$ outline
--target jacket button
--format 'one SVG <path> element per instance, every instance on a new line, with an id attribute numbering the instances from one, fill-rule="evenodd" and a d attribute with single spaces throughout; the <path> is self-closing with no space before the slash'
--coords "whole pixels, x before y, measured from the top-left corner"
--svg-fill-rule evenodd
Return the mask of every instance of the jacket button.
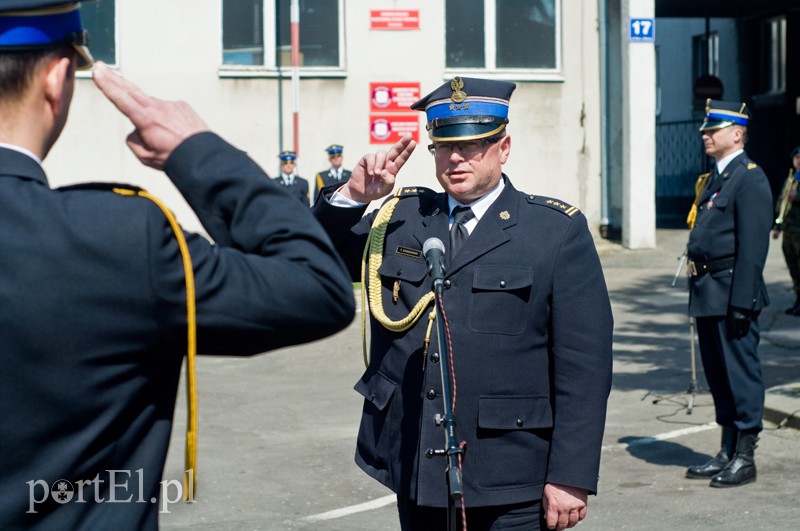
<path id="1" fill-rule="evenodd" d="M 427 399 L 432 400 L 434 400 L 437 396 L 437 394 L 435 390 L 431 389 L 432 390 L 428 390 L 426 395 Z"/>
<path id="2" fill-rule="evenodd" d="M 500 282 L 500 287 L 503 288 L 506 286 L 506 282 L 503 280 L 501 281 Z"/>
<path id="3" fill-rule="evenodd" d="M 518 418 L 516 422 L 516 423 L 518 427 L 522 427 L 524 423 L 524 421 L 522 419 Z"/>
<path id="4" fill-rule="evenodd" d="M 433 363 L 438 363 L 440 357 L 438 353 L 435 352 L 431 354 L 430 358 Z"/>
<path id="5" fill-rule="evenodd" d="M 451 286 L 451 282 L 449 279 L 444 281 L 444 285 L 445 289 L 449 289 Z"/>

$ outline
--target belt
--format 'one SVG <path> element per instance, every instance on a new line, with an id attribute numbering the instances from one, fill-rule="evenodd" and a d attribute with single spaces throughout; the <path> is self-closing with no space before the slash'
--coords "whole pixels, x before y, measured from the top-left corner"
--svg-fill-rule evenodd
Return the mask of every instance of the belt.
<path id="1" fill-rule="evenodd" d="M 695 276 L 696 277 L 705 274 L 732 268 L 735 262 L 735 256 L 718 260 L 705 262 L 699 262 L 692 260 L 689 261 L 689 268 L 691 276 Z"/>

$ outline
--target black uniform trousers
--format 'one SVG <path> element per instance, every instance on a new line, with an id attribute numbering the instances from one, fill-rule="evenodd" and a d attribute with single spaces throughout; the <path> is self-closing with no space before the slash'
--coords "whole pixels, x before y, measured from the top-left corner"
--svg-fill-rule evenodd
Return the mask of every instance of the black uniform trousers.
<path id="1" fill-rule="evenodd" d="M 547 529 L 546 523 L 542 509 L 541 499 L 532 501 L 499 506 L 467 507 L 466 512 L 468 527 L 470 531 L 538 531 Z M 447 529 L 447 508 L 423 507 L 404 497 L 398 496 L 397 502 L 401 531 L 443 531 Z M 461 507 L 457 507 L 457 529 L 462 529 L 462 514 Z"/>
<path id="2" fill-rule="evenodd" d="M 760 431 L 762 426 L 761 420 L 764 406 L 765 387 L 763 383 L 761 366 L 757 353 L 757 347 L 760 335 L 757 317 L 753 318 L 748 334 L 740 339 L 731 338 L 727 332 L 726 319 L 723 315 L 722 316 L 696 317 L 697 328 L 703 366 L 709 387 L 714 399 L 716 422 L 723 426 L 734 427 L 741 431 Z"/>

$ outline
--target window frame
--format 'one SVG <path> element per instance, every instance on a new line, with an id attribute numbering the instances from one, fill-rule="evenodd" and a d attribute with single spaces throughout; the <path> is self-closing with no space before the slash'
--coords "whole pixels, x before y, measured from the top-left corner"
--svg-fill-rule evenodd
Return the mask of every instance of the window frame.
<path id="1" fill-rule="evenodd" d="M 104 0 L 104 2 L 114 2 L 114 18 L 113 22 L 114 40 L 114 63 L 107 63 L 108 66 L 113 69 L 118 69 L 120 62 L 120 32 L 119 1 L 117 0 Z M 92 70 L 80 70 L 76 72 L 76 78 L 92 78 Z M 91 31 L 89 31 L 89 44 L 88 48 L 92 53 L 91 35 Z"/>
<path id="2" fill-rule="evenodd" d="M 279 67 L 276 60 L 277 47 L 275 26 L 276 22 L 276 3 L 280 0 L 262 0 L 263 17 L 262 24 L 262 37 L 264 44 L 264 65 L 236 65 L 223 63 L 222 32 L 220 36 L 220 46 L 218 76 L 223 77 L 241 78 L 246 77 L 255 77 L 278 78 L 291 77 L 292 65 Z M 302 66 L 298 67 L 298 73 L 301 78 L 341 78 L 346 77 L 347 73 L 345 37 L 345 17 L 344 0 L 335 0 L 338 5 L 338 40 L 340 64 L 336 66 Z M 222 28 L 222 21 L 221 17 L 223 0 L 220 3 L 220 28 Z M 300 21 L 302 32 L 302 17 Z"/>
<path id="3" fill-rule="evenodd" d="M 448 67 L 446 53 L 444 59 L 444 78 L 448 79 L 455 75 L 476 75 L 480 77 L 495 79 L 521 81 L 539 81 L 562 82 L 566 80 L 563 70 L 563 11 L 562 0 L 554 0 L 555 16 L 555 35 L 554 39 L 555 53 L 555 64 L 553 68 L 500 68 L 496 67 L 497 41 L 496 0 L 484 0 L 484 37 L 485 41 L 484 54 L 485 67 L 479 68 Z M 584 31 L 582 20 L 579 31 Z M 445 39 L 442 44 L 446 47 L 447 43 Z M 583 13 L 581 9 L 581 18 Z"/>
<path id="4" fill-rule="evenodd" d="M 761 73 L 761 82 L 765 84 L 762 88 L 761 94 L 765 96 L 781 95 L 786 93 L 787 77 L 787 48 L 788 24 L 785 15 L 764 19 L 761 28 L 761 42 L 767 49 L 760 52 L 767 51 L 770 60 L 769 64 L 765 64 L 767 71 Z"/>

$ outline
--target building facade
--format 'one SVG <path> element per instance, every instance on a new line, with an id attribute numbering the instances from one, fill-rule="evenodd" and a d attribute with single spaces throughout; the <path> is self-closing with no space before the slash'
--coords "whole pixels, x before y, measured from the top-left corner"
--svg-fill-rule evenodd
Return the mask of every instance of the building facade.
<path id="1" fill-rule="evenodd" d="M 364 153 L 387 148 L 387 127 L 397 136 L 404 130 L 416 131 L 420 145 L 400 175 L 399 183 L 437 187 L 422 114 L 406 111 L 407 100 L 422 96 L 456 75 L 502 79 L 517 82 L 510 110 L 511 157 L 505 169 L 517 188 L 535 194 L 557 197 L 582 209 L 596 234 L 603 220 L 602 203 L 601 95 L 599 2 L 595 0 L 437 0 L 299 0 L 299 77 L 294 84 L 291 53 L 292 0 L 101 0 L 83 4 L 84 19 L 91 32 L 91 51 L 154 96 L 188 101 L 216 132 L 250 154 L 271 175 L 278 173 L 278 153 L 285 148 L 298 150 L 298 175 L 309 178 L 329 165 L 324 148 L 333 143 L 344 145 L 344 167 L 351 168 Z M 187 229 L 200 230 L 198 223 L 167 178 L 140 165 L 123 143 L 131 127 L 102 96 L 87 76 L 79 75 L 69 122 L 45 164 L 53 186 L 85 181 L 121 181 L 143 186 L 165 199 Z M 375 94 L 387 86 L 398 99 L 384 111 L 385 95 Z"/>

